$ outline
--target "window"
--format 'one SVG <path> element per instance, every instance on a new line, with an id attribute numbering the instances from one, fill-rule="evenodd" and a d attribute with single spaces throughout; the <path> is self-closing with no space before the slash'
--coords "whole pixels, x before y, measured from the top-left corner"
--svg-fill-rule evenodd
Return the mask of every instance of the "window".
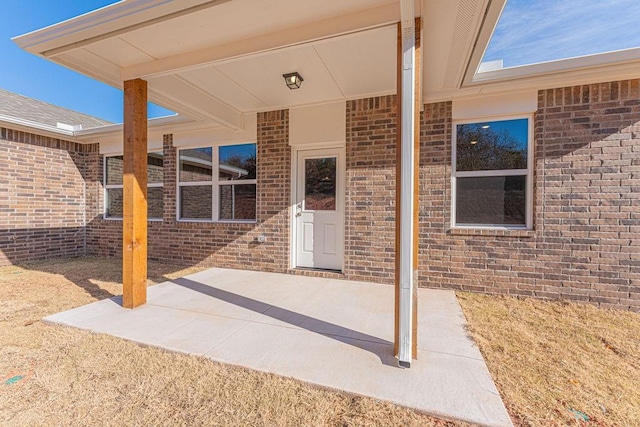
<path id="1" fill-rule="evenodd" d="M 336 211 L 336 190 L 337 186 L 336 179 L 336 157 L 326 157 L 324 158 L 309 158 L 305 159 L 305 201 L 304 208 L 307 210 L 325 210 Z"/>
<path id="2" fill-rule="evenodd" d="M 105 209 L 104 218 L 122 219 L 123 215 L 123 156 L 110 156 L 105 158 L 104 178 L 105 194 Z M 164 177 L 163 162 L 163 155 L 160 151 L 153 153 L 149 153 L 147 157 L 148 179 L 147 194 L 148 214 L 148 219 L 162 219 L 163 215 L 163 181 Z"/>
<path id="3" fill-rule="evenodd" d="M 178 219 L 183 220 L 228 221 L 256 221 L 256 192 L 257 188 L 256 173 L 256 144 L 240 144 L 179 150 L 179 161 L 178 192 Z"/>
<path id="4" fill-rule="evenodd" d="M 457 227 L 476 227 L 531 228 L 532 219 L 531 128 L 531 120 L 527 117 L 481 122 L 459 123 L 455 126 L 453 150 L 453 178 L 452 223 Z"/>

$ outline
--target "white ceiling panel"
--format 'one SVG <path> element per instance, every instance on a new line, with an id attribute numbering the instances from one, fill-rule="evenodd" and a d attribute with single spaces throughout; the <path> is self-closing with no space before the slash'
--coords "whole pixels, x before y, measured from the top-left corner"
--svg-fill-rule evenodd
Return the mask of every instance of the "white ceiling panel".
<path id="1" fill-rule="evenodd" d="M 215 5 L 210 8 L 131 31 L 120 37 L 152 56 L 160 58 L 244 39 L 288 28 L 298 27 L 313 22 L 397 2 L 397 0 L 353 0 L 343 1 L 305 0 L 301 3 L 295 3 L 290 0 L 235 0 Z"/>
<path id="2" fill-rule="evenodd" d="M 276 108 L 322 102 L 344 98 L 343 95 L 312 45 L 306 45 L 299 47 L 281 50 L 249 57 L 217 65 L 217 68 L 271 108 Z M 292 90 L 286 87 L 282 74 L 298 71 L 304 80 L 300 89 Z"/>
<path id="3" fill-rule="evenodd" d="M 86 49 L 94 54 L 115 64 L 121 67 L 125 67 L 156 59 L 118 37 L 114 37 L 91 44 Z"/>
<path id="4" fill-rule="evenodd" d="M 102 81 L 115 87 L 122 88 L 122 81 L 116 77 L 120 72 L 120 68 L 111 62 L 102 58 L 87 50 L 87 49 L 75 49 L 72 53 L 63 53 L 56 56 L 56 62 L 71 68 L 76 71 L 92 77 L 97 76 Z"/>
<path id="5" fill-rule="evenodd" d="M 391 26 L 317 43 L 315 47 L 325 65 L 332 75 L 345 97 L 350 98 L 381 93 L 390 93 L 396 91 L 396 61 L 397 30 L 395 26 Z"/>
<path id="6" fill-rule="evenodd" d="M 241 111 L 255 111 L 267 107 L 267 105 L 240 85 L 226 76 L 213 66 L 207 67 L 180 73 L 181 77 L 213 96 Z"/>

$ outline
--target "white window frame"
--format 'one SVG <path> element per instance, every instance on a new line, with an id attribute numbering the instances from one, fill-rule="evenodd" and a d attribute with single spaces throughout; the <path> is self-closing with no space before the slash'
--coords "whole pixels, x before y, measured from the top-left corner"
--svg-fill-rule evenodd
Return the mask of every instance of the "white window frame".
<path id="1" fill-rule="evenodd" d="M 534 114 L 520 114 L 515 115 L 480 117 L 472 119 L 458 120 L 454 120 L 452 124 L 452 151 L 451 196 L 451 228 L 456 229 L 482 229 L 505 230 L 533 230 L 533 188 L 534 176 L 533 172 L 534 142 L 534 135 L 533 131 L 534 123 Z M 456 157 L 457 151 L 457 125 L 511 120 L 528 119 L 527 164 L 527 169 L 483 170 L 485 171 L 457 171 Z M 493 176 L 525 176 L 526 181 L 525 186 L 525 225 L 483 224 L 456 224 L 456 218 L 457 185 L 456 178 L 483 177 L 491 177 Z"/>
<path id="2" fill-rule="evenodd" d="M 227 180 L 219 180 L 219 148 L 224 146 L 247 145 L 252 144 L 256 146 L 256 157 L 258 153 L 257 141 L 221 143 L 213 144 L 181 147 L 176 150 L 176 221 L 181 222 L 223 223 L 240 223 L 253 224 L 257 223 L 257 209 L 258 199 L 257 179 L 237 181 Z M 219 209 L 220 185 L 256 185 L 256 218 L 248 220 L 244 219 L 237 220 L 231 219 L 219 219 Z M 186 150 L 199 148 L 212 148 L 212 181 L 180 182 L 180 152 Z M 181 198 L 181 187 L 186 187 L 189 186 L 212 186 L 212 219 L 192 218 L 180 218 Z"/>
<path id="3" fill-rule="evenodd" d="M 103 155 L 103 189 L 104 187 L 103 195 L 103 220 L 113 220 L 122 221 L 123 217 L 109 216 L 107 215 L 108 203 L 108 190 L 113 189 L 123 189 L 125 184 L 107 184 L 107 158 L 121 156 L 123 156 L 123 153 L 112 153 Z M 157 188 L 164 187 L 163 181 L 162 183 L 148 183 L 146 188 Z M 147 218 L 148 221 L 160 222 L 163 221 L 163 217 L 158 218 Z M 162 152 L 157 150 L 151 150 L 147 154 Z"/>

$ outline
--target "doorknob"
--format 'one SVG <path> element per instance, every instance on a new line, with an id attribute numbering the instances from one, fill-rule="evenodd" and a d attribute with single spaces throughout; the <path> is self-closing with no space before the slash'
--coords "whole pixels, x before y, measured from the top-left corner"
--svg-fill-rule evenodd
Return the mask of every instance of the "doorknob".
<path id="1" fill-rule="evenodd" d="M 302 214 L 302 212 L 297 212 L 296 215 L 296 217 L 300 217 Z"/>

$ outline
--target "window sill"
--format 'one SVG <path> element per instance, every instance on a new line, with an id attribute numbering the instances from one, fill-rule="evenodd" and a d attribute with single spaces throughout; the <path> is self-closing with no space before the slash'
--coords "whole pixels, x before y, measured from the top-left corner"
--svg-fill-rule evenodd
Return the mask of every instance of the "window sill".
<path id="1" fill-rule="evenodd" d="M 457 227 L 449 229 L 448 234 L 452 235 L 471 236 L 490 236 L 501 237 L 524 238 L 531 238 L 535 237 L 535 230 L 527 229 L 505 228 L 492 228 L 468 227 L 470 228 L 462 227 Z"/>
<path id="2" fill-rule="evenodd" d="M 190 223 L 213 224 L 257 224 L 257 220 L 222 220 L 218 221 L 199 219 L 177 219 L 176 222 L 181 223 Z"/>
<path id="3" fill-rule="evenodd" d="M 101 219 L 108 221 L 123 221 L 123 218 L 119 217 L 104 217 Z M 147 222 L 161 222 L 164 220 L 161 218 L 149 218 L 148 217 Z"/>

